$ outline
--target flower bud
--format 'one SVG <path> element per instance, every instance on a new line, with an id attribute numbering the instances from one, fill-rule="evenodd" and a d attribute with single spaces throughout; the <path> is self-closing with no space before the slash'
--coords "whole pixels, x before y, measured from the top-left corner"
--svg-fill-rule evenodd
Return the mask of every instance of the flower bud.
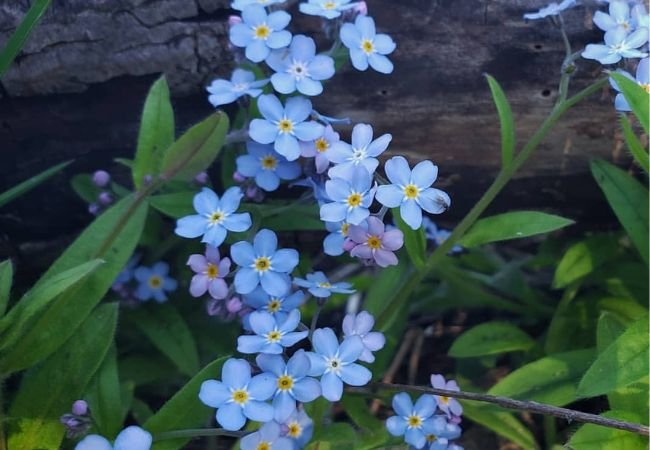
<path id="1" fill-rule="evenodd" d="M 101 192 L 98 197 L 98 201 L 101 205 L 106 206 L 107 206 L 113 203 L 113 196 L 111 193 L 107 192 Z"/>
<path id="2" fill-rule="evenodd" d="M 226 303 L 226 308 L 229 313 L 234 314 L 238 312 L 242 309 L 243 305 L 243 304 L 239 297 L 231 297 Z"/>
<path id="3" fill-rule="evenodd" d="M 234 15 L 232 15 L 228 17 L 228 23 L 230 27 L 242 23 L 242 19 L 240 16 Z"/>
<path id="4" fill-rule="evenodd" d="M 233 174 L 233 180 L 238 183 L 242 183 L 242 182 L 246 181 L 247 178 L 241 174 L 237 171 L 236 170 Z"/>
<path id="5" fill-rule="evenodd" d="M 88 212 L 93 215 L 97 216 L 98 215 L 100 211 L 100 207 L 99 205 L 95 203 L 91 203 L 88 207 Z"/>
<path id="6" fill-rule="evenodd" d="M 256 186 L 250 186 L 246 189 L 245 194 L 248 199 L 254 199 L 258 196 L 259 190 Z"/>
<path id="7" fill-rule="evenodd" d="M 98 187 L 102 188 L 108 185 L 110 181 L 111 178 L 109 173 L 103 170 L 98 170 L 93 174 L 92 179 L 93 184 Z"/>
<path id="8" fill-rule="evenodd" d="M 216 316 L 220 315 L 223 309 L 223 300 L 213 299 L 215 298 L 210 298 L 206 303 L 206 311 L 209 316 Z"/>
<path id="9" fill-rule="evenodd" d="M 82 400 L 78 400 L 73 403 L 72 408 L 72 413 L 79 416 L 83 416 L 87 414 L 88 412 L 88 405 L 86 401 Z"/>
<path id="10" fill-rule="evenodd" d="M 198 184 L 200 185 L 204 185 L 208 183 L 209 182 L 209 178 L 208 174 L 204 171 L 200 172 L 194 177 L 194 181 Z"/>
<path id="11" fill-rule="evenodd" d="M 364 1 L 359 1 L 355 6 L 353 10 L 357 13 L 365 16 L 368 14 L 368 10 L 367 3 Z"/>

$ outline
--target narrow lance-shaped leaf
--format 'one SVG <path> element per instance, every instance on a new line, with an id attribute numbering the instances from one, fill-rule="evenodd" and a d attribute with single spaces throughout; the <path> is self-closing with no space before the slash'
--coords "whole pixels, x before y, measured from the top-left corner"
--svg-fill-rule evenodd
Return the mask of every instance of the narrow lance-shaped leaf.
<path id="1" fill-rule="evenodd" d="M 9 303 L 11 286 L 12 286 L 13 274 L 13 268 L 11 260 L 4 260 L 0 265 L 0 318 L 3 316 Z"/>
<path id="2" fill-rule="evenodd" d="M 468 419 L 481 425 L 510 440 L 526 450 L 535 450 L 539 449 L 534 437 L 528 428 L 521 423 L 513 414 L 505 411 L 496 411 L 487 405 L 464 401 L 462 404 L 464 409 L 463 414 Z"/>
<path id="3" fill-rule="evenodd" d="M 491 75 L 486 75 L 493 98 L 499 117 L 501 134 L 502 167 L 508 167 L 511 163 L 514 157 L 515 137 L 515 132 L 513 114 L 509 103 L 504 92 L 496 80 Z"/>
<path id="4" fill-rule="evenodd" d="M 643 146 L 638 138 L 632 129 L 631 125 L 627 116 L 621 114 L 621 123 L 626 143 L 636 162 L 647 174 L 650 170 L 650 160 L 648 152 Z"/>
<path id="5" fill-rule="evenodd" d="M 52 167 L 40 173 L 29 179 L 24 181 L 10 189 L 0 194 L 0 208 L 11 201 L 31 190 L 68 166 L 73 161 L 68 161 Z"/>
<path id="6" fill-rule="evenodd" d="M 414 230 L 404 222 L 400 215 L 399 208 L 392 209 L 393 218 L 397 227 L 401 230 L 404 235 L 404 245 L 411 260 L 418 269 L 422 269 L 424 267 L 426 258 L 426 237 L 424 227 L 420 227 L 418 230 Z"/>
<path id="7" fill-rule="evenodd" d="M 122 396 L 118 373 L 117 358 L 117 352 L 114 345 L 108 351 L 104 360 L 90 383 L 86 397 L 95 423 L 98 429 L 99 434 L 106 436 L 116 436 L 122 427 Z"/>
<path id="8" fill-rule="evenodd" d="M 615 81 L 618 86 L 621 90 L 632 110 L 644 129 L 646 134 L 650 133 L 650 94 L 646 91 L 638 84 L 620 73 L 613 72 L 609 74 Z"/>

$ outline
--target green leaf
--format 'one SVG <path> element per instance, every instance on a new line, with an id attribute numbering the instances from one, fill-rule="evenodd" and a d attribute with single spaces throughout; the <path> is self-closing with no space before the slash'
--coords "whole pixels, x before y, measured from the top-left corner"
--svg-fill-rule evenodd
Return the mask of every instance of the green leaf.
<path id="1" fill-rule="evenodd" d="M 420 227 L 418 230 L 414 230 L 401 218 L 399 208 L 392 209 L 393 218 L 397 227 L 401 230 L 404 235 L 404 246 L 406 249 L 410 259 L 418 269 L 422 269 L 425 265 L 427 248 L 426 243 L 426 237 L 424 227 Z"/>
<path id="2" fill-rule="evenodd" d="M 477 221 L 460 240 L 459 244 L 465 247 L 473 247 L 493 242 L 527 237 L 550 232 L 563 228 L 574 223 L 574 221 L 559 216 L 533 211 L 518 211 L 506 213 L 484 218 Z"/>
<path id="3" fill-rule="evenodd" d="M 502 160 L 502 167 L 508 167 L 511 163 L 513 159 L 515 143 L 515 134 L 513 114 L 509 103 L 502 89 L 496 80 L 491 75 L 486 75 L 493 98 L 495 104 L 498 112 L 501 130 Z"/>
<path id="4" fill-rule="evenodd" d="M 631 325 L 631 326 L 600 354 L 586 372 L 579 385 L 577 394 L 584 398 L 601 395 L 629 385 L 648 375 L 650 370 L 649 359 L 649 338 L 648 331 L 649 323 L 647 315 Z"/>
<path id="5" fill-rule="evenodd" d="M 132 255 L 143 228 L 147 210 L 146 201 L 137 201 L 131 196 L 122 200 L 98 217 L 50 267 L 37 283 L 45 285 L 56 275 L 77 266 L 81 262 L 101 258 L 105 260 L 104 264 L 88 277 L 56 298 L 49 308 L 36 319 L 33 326 L 15 345 L 0 352 L 0 372 L 8 373 L 29 367 L 45 358 L 65 343 L 109 290 L 116 277 Z"/>
<path id="6" fill-rule="evenodd" d="M 576 286 L 566 290 L 561 301 L 557 306 L 546 334 L 544 349 L 547 354 L 553 354 L 573 350 L 593 347 L 596 345 L 594 333 L 599 313 L 598 294 L 588 294 L 575 298 L 579 290 Z"/>
<path id="7" fill-rule="evenodd" d="M 648 150 L 645 149 L 632 129 L 631 125 L 627 116 L 625 115 L 621 115 L 621 122 L 624 138 L 629 149 L 638 165 L 647 173 L 650 169 L 650 159 L 648 154 Z"/>
<path id="8" fill-rule="evenodd" d="M 131 312 L 131 318 L 134 324 L 152 343 L 159 350 L 185 375 L 192 376 L 199 370 L 199 359 L 195 341 L 189 328 L 183 318 L 171 304 L 167 303 L 147 306 Z"/>
<path id="9" fill-rule="evenodd" d="M 35 0 L 23 19 L 7 42 L 4 49 L 0 53 L 0 77 L 2 77 L 22 48 L 36 25 L 39 21 L 51 3 L 51 0 Z"/>
<path id="10" fill-rule="evenodd" d="M 37 449 L 54 450 L 59 449 L 65 429 L 59 422 L 60 416 L 69 410 L 72 402 L 80 398 L 92 377 L 104 358 L 113 340 L 118 314 L 118 305 L 113 303 L 104 305 L 96 309 L 72 335 L 65 345 L 49 356 L 43 363 L 31 369 L 24 377 L 9 411 L 10 421 L 8 447 L 14 450 L 32 450 Z"/>
<path id="11" fill-rule="evenodd" d="M 577 431 L 571 438 L 568 445 L 572 450 L 648 450 L 648 438 L 629 432 L 605 427 L 592 424 L 587 424 L 580 427 Z M 639 423 L 639 418 L 637 415 L 621 411 L 608 411 L 600 415 L 601 416 Z"/>
<path id="12" fill-rule="evenodd" d="M 639 84 L 619 73 L 611 72 L 610 75 L 616 82 L 635 115 L 643 127 L 646 134 L 650 134 L 650 94 L 643 89 Z"/>
<path id="13" fill-rule="evenodd" d="M 117 354 L 114 344 L 109 350 L 102 364 L 93 378 L 87 391 L 86 399 L 92 412 L 93 419 L 98 429 L 99 434 L 112 437 L 117 435 L 122 428 L 122 395 L 118 372 L 117 361 Z"/>
<path id="14" fill-rule="evenodd" d="M 13 276 L 13 266 L 10 260 L 6 260 L 0 263 L 0 319 L 5 313 L 9 302 L 10 296 L 10 292 L 12 284 Z"/>
<path id="15" fill-rule="evenodd" d="M 40 283 L 25 294 L 0 322 L 0 350 L 12 346 L 23 336 L 31 330 L 31 326 L 37 315 L 41 314 L 61 294 L 87 277 L 105 263 L 101 260 L 93 260 L 53 276 L 45 283 Z"/>
<path id="16" fill-rule="evenodd" d="M 350 424 L 341 422 L 335 422 L 323 428 L 320 433 L 315 433 L 312 439 L 306 448 L 306 450 L 347 449 L 351 450 L 356 448 L 357 434 L 355 430 Z"/>
<path id="17" fill-rule="evenodd" d="M 619 168 L 602 160 L 598 159 L 591 162 L 592 174 L 603 191 L 608 202 L 623 227 L 641 255 L 647 265 L 649 261 L 649 197 L 647 187 Z"/>
<path id="18" fill-rule="evenodd" d="M 151 206 L 166 215 L 174 219 L 177 219 L 189 215 L 196 214 L 196 213 L 193 207 L 193 199 L 197 192 L 191 191 L 167 194 L 155 195 L 150 198 L 150 202 Z"/>
<path id="19" fill-rule="evenodd" d="M 530 431 L 511 413 L 503 411 L 495 411 L 488 406 L 472 402 L 462 402 L 463 408 L 463 415 L 470 420 L 483 426 L 493 431 L 520 446 L 525 450 L 535 450 L 540 449 L 534 437 Z"/>
<path id="20" fill-rule="evenodd" d="M 595 353 L 593 349 L 579 350 L 551 355 L 525 365 L 511 373 L 500 381 L 489 390 L 489 394 L 539 402 L 559 406 L 569 404 L 577 399 L 576 389 L 582 375 L 593 359 Z"/>
<path id="21" fill-rule="evenodd" d="M 257 213 L 262 220 L 262 225 L 277 232 L 286 231 L 316 231 L 325 229 L 324 223 L 320 219 L 319 207 L 316 204 L 306 205 L 294 202 L 287 204 L 243 204 L 240 211 L 248 211 L 252 213 L 254 218 Z"/>
<path id="22" fill-rule="evenodd" d="M 341 399 L 345 412 L 358 427 L 370 433 L 376 433 L 384 428 L 383 422 L 376 417 L 370 412 L 370 408 L 365 398 L 347 395 Z"/>
<path id="23" fill-rule="evenodd" d="M 31 190 L 62 170 L 69 165 L 73 161 L 69 161 L 57 165 L 44 171 L 4 192 L 0 193 L 0 208 L 20 196 Z"/>
<path id="24" fill-rule="evenodd" d="M 191 128 L 176 141 L 165 153 L 161 168 L 162 176 L 166 179 L 192 180 L 200 172 L 204 170 L 212 163 L 219 153 L 224 143 L 229 126 L 228 115 L 219 111 L 214 113 L 206 119 Z"/>
<path id="25" fill-rule="evenodd" d="M 571 246 L 566 252 L 558 264 L 554 277 L 553 284 L 553 288 L 563 288 L 593 272 L 596 269 L 613 258 L 619 248 L 618 243 L 611 235 L 593 235 Z"/>
<path id="26" fill-rule="evenodd" d="M 146 100 L 141 118 L 137 149 L 133 163 L 132 172 L 134 184 L 138 190 L 141 186 L 145 175 L 154 176 L 160 172 L 160 163 L 166 150 L 174 141 L 175 130 L 174 115 L 170 99 L 170 93 L 166 80 L 163 75 L 151 86 Z"/>
<path id="27" fill-rule="evenodd" d="M 73 176 L 70 182 L 73 190 L 79 197 L 87 203 L 93 203 L 97 201 L 98 196 L 101 192 L 101 189 L 94 184 L 92 180 L 92 176 L 88 174 L 78 174 Z"/>
<path id="28" fill-rule="evenodd" d="M 197 374 L 180 390 L 170 399 L 144 424 L 144 428 L 154 434 L 167 431 L 203 426 L 214 411 L 201 403 L 198 397 L 201 384 L 206 380 L 220 378 L 222 365 L 229 357 L 222 357 L 209 364 Z M 153 444 L 152 450 L 176 450 L 184 447 L 190 438 L 160 441 Z"/>
<path id="29" fill-rule="evenodd" d="M 508 352 L 528 350 L 535 346 L 535 341 L 527 334 L 519 328 L 509 323 L 503 322 L 487 322 L 474 327 L 464 333 L 455 340 L 448 352 L 449 356 L 460 358 L 474 357 L 499 354 Z"/>

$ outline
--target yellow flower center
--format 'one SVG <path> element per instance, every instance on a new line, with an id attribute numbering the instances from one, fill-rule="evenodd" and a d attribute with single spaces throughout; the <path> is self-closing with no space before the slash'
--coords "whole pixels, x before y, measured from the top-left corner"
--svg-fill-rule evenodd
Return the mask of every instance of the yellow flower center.
<path id="1" fill-rule="evenodd" d="M 263 169 L 268 170 L 275 170 L 277 166 L 278 163 L 277 158 L 271 155 L 266 155 L 268 156 L 264 156 L 261 160 L 261 165 Z"/>
<path id="2" fill-rule="evenodd" d="M 422 424 L 422 420 L 419 416 L 415 415 L 412 415 L 408 417 L 407 421 L 410 428 L 420 428 Z"/>
<path id="3" fill-rule="evenodd" d="M 219 270 L 217 265 L 210 263 L 209 263 L 206 270 L 206 273 L 209 279 L 213 279 L 217 277 L 219 274 Z"/>
<path id="4" fill-rule="evenodd" d="M 330 10 L 334 9 L 337 6 L 335 2 L 328 1 L 330 2 L 326 2 L 322 5 L 323 9 Z"/>
<path id="5" fill-rule="evenodd" d="M 264 272 L 270 269 L 271 265 L 271 261 L 266 257 L 259 257 L 255 260 L 254 264 L 254 268 L 260 272 Z"/>
<path id="6" fill-rule="evenodd" d="M 215 211 L 210 215 L 209 220 L 210 224 L 214 225 L 219 224 L 224 220 L 225 216 L 223 212 L 219 211 Z"/>
<path id="7" fill-rule="evenodd" d="M 361 204 L 362 198 L 362 196 L 358 193 L 351 193 L 347 199 L 347 203 L 349 207 L 357 207 Z"/>
<path id="8" fill-rule="evenodd" d="M 278 312 L 281 308 L 281 301 L 277 299 L 273 299 L 268 303 L 267 308 L 267 310 L 272 313 Z"/>
<path id="9" fill-rule="evenodd" d="M 248 400 L 249 396 L 247 391 L 243 389 L 239 389 L 232 392 L 232 400 L 236 403 L 240 404 L 241 405 L 245 404 Z"/>
<path id="10" fill-rule="evenodd" d="M 376 250 L 381 248 L 381 239 L 376 236 L 370 236 L 367 240 L 367 244 L 371 249 Z"/>
<path id="11" fill-rule="evenodd" d="M 361 43 L 361 48 L 365 53 L 370 54 L 374 52 L 375 51 L 373 42 L 372 41 L 368 39 L 364 39 Z"/>
<path id="12" fill-rule="evenodd" d="M 426 434 L 426 439 L 428 443 L 432 443 L 437 440 L 437 437 L 435 435 L 431 434 L 427 435 Z"/>
<path id="13" fill-rule="evenodd" d="M 412 184 L 411 184 L 404 186 L 404 195 L 409 199 L 414 199 L 418 197 L 419 191 L 418 187 Z"/>
<path id="14" fill-rule="evenodd" d="M 350 226 L 350 224 L 348 223 L 343 223 L 341 227 L 341 232 L 344 237 L 347 237 Z"/>
<path id="15" fill-rule="evenodd" d="M 256 39 L 265 40 L 269 37 L 271 33 L 271 29 L 265 24 L 263 23 L 254 28 L 254 35 Z"/>
<path id="16" fill-rule="evenodd" d="M 283 133 L 291 133 L 293 130 L 294 126 L 292 121 L 288 119 L 283 119 L 278 122 L 278 126 L 279 130 Z"/>
<path id="17" fill-rule="evenodd" d="M 262 441 L 264 442 L 261 442 L 257 445 L 256 450 L 271 450 L 271 448 L 272 444 L 266 441 Z"/>
<path id="18" fill-rule="evenodd" d="M 276 330 L 273 331 L 269 332 L 266 337 L 267 337 L 268 342 L 273 343 L 279 342 L 282 336 L 280 332 Z"/>
<path id="19" fill-rule="evenodd" d="M 319 153 L 322 153 L 328 150 L 330 146 L 329 142 L 325 139 L 321 137 L 315 141 L 315 145 L 316 149 Z"/>
<path id="20" fill-rule="evenodd" d="M 328 282 L 321 282 L 317 285 L 321 288 L 323 288 L 328 289 L 332 287 L 330 283 Z"/>
<path id="21" fill-rule="evenodd" d="M 649 95 L 650 93 L 650 84 L 645 84 L 641 83 L 640 85 Z"/>
<path id="22" fill-rule="evenodd" d="M 297 438 L 301 436 L 302 432 L 302 427 L 296 422 L 290 422 L 287 426 L 288 428 L 287 435 L 291 437 L 292 438 Z"/>
<path id="23" fill-rule="evenodd" d="M 294 383 L 293 378 L 287 375 L 282 375 L 284 376 L 279 377 L 277 381 L 277 385 L 279 390 L 286 391 L 292 389 Z"/>
<path id="24" fill-rule="evenodd" d="M 161 277 L 155 275 L 150 277 L 148 283 L 151 288 L 156 289 L 160 288 L 162 284 L 162 280 Z"/>
<path id="25" fill-rule="evenodd" d="M 446 405 L 449 403 L 450 399 L 449 397 L 445 396 L 440 396 L 439 399 L 439 401 Z"/>

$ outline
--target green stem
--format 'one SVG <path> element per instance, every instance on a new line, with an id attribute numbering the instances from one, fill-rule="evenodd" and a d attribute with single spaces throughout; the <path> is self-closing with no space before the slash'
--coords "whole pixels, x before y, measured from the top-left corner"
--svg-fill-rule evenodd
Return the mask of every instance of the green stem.
<path id="1" fill-rule="evenodd" d="M 230 431 L 223 429 L 209 429 L 189 429 L 177 430 L 166 432 L 162 432 L 154 436 L 154 441 L 158 442 L 159 441 L 176 439 L 201 437 L 224 436 L 239 438 L 244 436 L 249 433 L 242 431 Z"/>

